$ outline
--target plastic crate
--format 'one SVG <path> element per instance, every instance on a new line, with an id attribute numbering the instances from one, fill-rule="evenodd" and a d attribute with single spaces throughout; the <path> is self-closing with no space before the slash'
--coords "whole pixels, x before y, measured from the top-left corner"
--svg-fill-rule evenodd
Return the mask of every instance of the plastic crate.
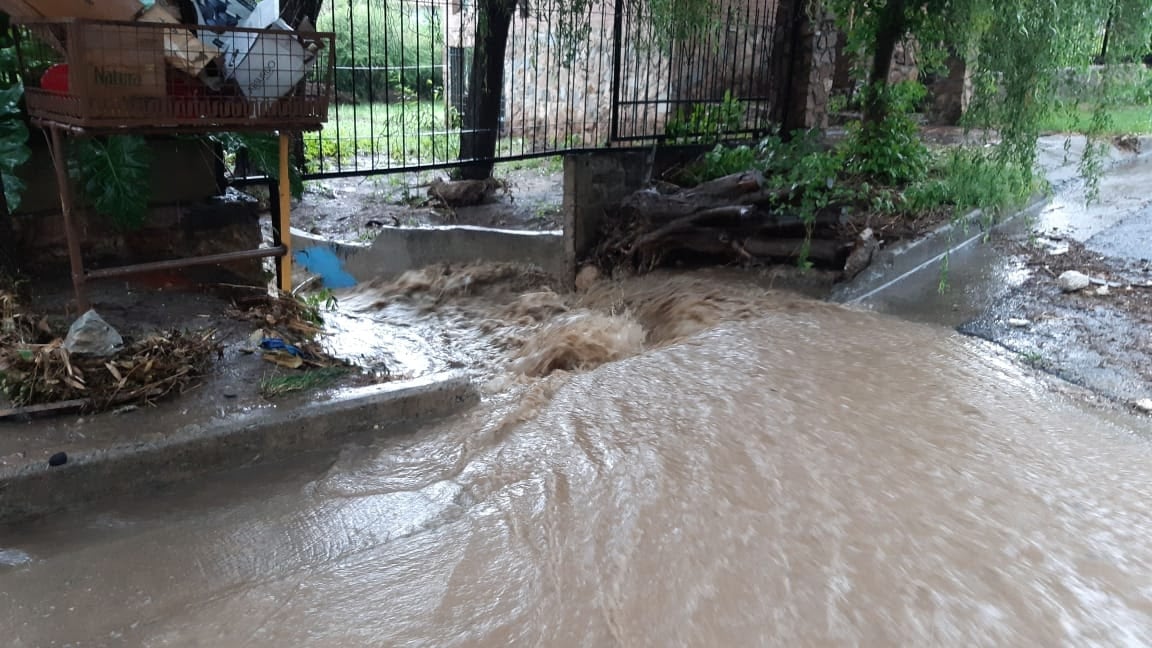
<path id="1" fill-rule="evenodd" d="M 334 63 L 334 34 L 143 22 L 118 22 L 71 19 L 23 22 L 18 29 L 17 54 L 24 85 L 27 112 L 34 122 L 51 122 L 84 130 L 318 130 L 327 119 Z"/>

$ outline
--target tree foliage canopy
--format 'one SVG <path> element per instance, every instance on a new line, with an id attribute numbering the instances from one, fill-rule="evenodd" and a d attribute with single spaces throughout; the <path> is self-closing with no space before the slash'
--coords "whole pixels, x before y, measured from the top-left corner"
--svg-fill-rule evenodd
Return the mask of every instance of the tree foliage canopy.
<path id="1" fill-rule="evenodd" d="M 1089 65 L 1101 53 L 1104 36 L 1108 32 L 1108 59 L 1138 59 L 1148 52 L 1152 30 L 1152 3 L 1143 0 L 882 0 L 827 0 L 825 5 L 837 17 L 848 36 L 847 48 L 861 61 L 872 61 L 872 55 L 883 48 L 885 36 L 916 42 L 922 68 L 941 65 L 948 51 L 959 53 L 967 62 L 974 79 L 974 95 L 968 123 L 998 129 L 1002 140 L 1002 154 L 1020 163 L 1032 164 L 1040 121 L 1055 104 L 1056 81 L 1061 70 Z M 869 89 L 882 95 L 885 78 L 876 78 L 874 67 Z"/>

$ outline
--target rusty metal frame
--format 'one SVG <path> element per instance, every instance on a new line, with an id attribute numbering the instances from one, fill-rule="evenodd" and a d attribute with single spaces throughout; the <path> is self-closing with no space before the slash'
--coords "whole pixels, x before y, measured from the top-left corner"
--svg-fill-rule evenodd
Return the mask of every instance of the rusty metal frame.
<path id="1" fill-rule="evenodd" d="M 320 129 L 327 116 L 334 61 L 335 34 L 327 32 L 308 32 L 309 36 L 322 40 L 326 45 L 319 61 L 322 75 L 310 93 L 277 99 L 266 106 L 266 113 L 259 117 L 232 117 L 210 111 L 203 116 L 172 114 L 115 114 L 132 106 L 117 98 L 98 106 L 86 97 L 61 97 L 29 87 L 25 91 L 30 122 L 46 130 L 50 140 L 50 150 L 58 187 L 76 302 L 81 313 L 89 309 L 88 280 L 122 276 L 157 270 L 181 268 L 257 258 L 276 257 L 277 287 L 286 292 L 292 289 L 291 202 L 289 175 L 290 140 L 296 132 Z M 201 134 L 221 131 L 242 132 L 276 132 L 279 136 L 279 171 L 278 194 L 272 227 L 272 243 L 270 247 L 91 270 L 85 270 L 76 216 L 78 206 L 67 166 L 65 138 L 128 134 Z M 161 32 L 172 27 L 168 24 L 67 19 L 22 20 L 17 22 L 26 29 L 63 29 L 69 43 L 83 41 L 79 36 L 86 25 L 92 24 L 117 25 Z M 278 30 L 237 28 L 219 28 L 232 32 L 283 33 Z M 247 115 L 248 100 L 237 99 L 219 102 L 221 106 L 244 107 Z M 67 111 L 59 109 L 65 99 L 75 99 Z M 62 51 L 65 60 L 81 53 Z M 173 107 L 161 101 L 160 108 Z M 21 49 L 17 32 L 18 56 Z M 305 93 L 303 84 L 297 92 Z"/>
<path id="2" fill-rule="evenodd" d="M 291 291 L 292 269 L 290 220 L 291 204 L 290 187 L 287 181 L 279 182 L 279 203 L 278 218 L 272 225 L 273 242 L 271 247 L 106 268 L 89 271 L 85 269 L 75 217 L 76 204 L 65 153 L 65 136 L 92 136 L 111 133 L 94 132 L 43 119 L 32 118 L 31 122 L 49 132 L 51 155 L 59 191 L 74 292 L 79 312 L 86 312 L 90 307 L 87 292 L 87 280 L 123 276 L 164 269 L 174 269 L 257 258 L 277 257 L 277 284 L 280 290 L 287 292 Z M 288 178 L 290 132 L 279 131 L 279 168 L 282 178 Z M 124 129 L 117 129 L 115 133 L 125 133 Z"/>

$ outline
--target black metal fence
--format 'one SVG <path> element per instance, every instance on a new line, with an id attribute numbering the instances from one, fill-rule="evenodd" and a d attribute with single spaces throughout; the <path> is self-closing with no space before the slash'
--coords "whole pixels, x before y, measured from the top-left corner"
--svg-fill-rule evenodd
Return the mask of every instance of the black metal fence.
<path id="1" fill-rule="evenodd" d="M 531 2 L 513 18 L 506 50 L 504 92 L 496 158 L 506 160 L 615 146 L 644 146 L 659 141 L 675 143 L 757 136 L 770 128 L 774 109 L 780 104 L 779 79 L 771 78 L 777 0 L 726 0 L 718 11 L 715 27 L 702 36 L 678 41 L 659 40 L 649 17 L 624 0 L 606 0 L 575 16 L 564 0 Z M 337 33 L 334 94 L 329 123 L 321 132 L 303 135 L 305 176 L 315 178 L 449 167 L 471 161 L 460 158 L 460 141 L 478 20 L 474 0 L 331 0 L 324 3 L 317 27 Z"/>

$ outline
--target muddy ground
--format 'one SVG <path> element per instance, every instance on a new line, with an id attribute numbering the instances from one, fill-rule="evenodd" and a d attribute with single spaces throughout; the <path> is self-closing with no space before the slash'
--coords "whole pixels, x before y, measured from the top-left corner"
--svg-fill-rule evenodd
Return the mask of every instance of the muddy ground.
<path id="1" fill-rule="evenodd" d="M 1095 253 L 1077 241 L 1056 234 L 1024 240 L 998 240 L 993 243 L 1000 252 L 1027 272 L 1026 278 L 984 315 L 959 327 L 962 332 L 995 342 L 1019 355 L 1021 360 L 1079 385 L 1085 386 L 1123 403 L 1132 403 L 1152 396 L 1152 346 L 1149 335 L 1152 316 L 1152 266 L 1148 261 L 1132 262 Z M 1095 281 L 1090 287 L 1074 292 L 1064 292 L 1058 284 L 1058 276 L 1069 270 L 1085 273 Z"/>
<path id="2" fill-rule="evenodd" d="M 294 204 L 292 217 L 294 226 L 315 235 L 342 242 L 370 242 L 382 226 L 407 227 L 450 225 L 468 225 L 492 228 L 543 231 L 560 229 L 563 179 L 559 157 L 497 164 L 493 175 L 504 184 L 491 202 L 477 206 L 452 209 L 437 205 L 428 196 L 428 185 L 436 178 L 447 178 L 447 171 L 436 171 L 308 181 L 303 199 Z"/>

